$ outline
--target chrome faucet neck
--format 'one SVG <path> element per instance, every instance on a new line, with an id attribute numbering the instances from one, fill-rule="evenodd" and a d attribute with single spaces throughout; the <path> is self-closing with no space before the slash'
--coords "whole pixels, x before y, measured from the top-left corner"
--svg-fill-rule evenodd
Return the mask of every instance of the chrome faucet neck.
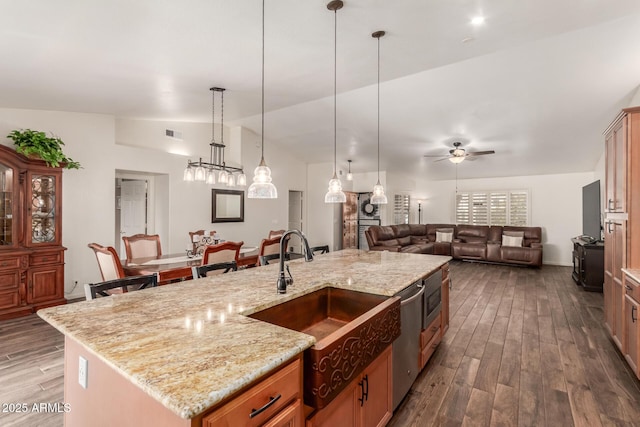
<path id="1" fill-rule="evenodd" d="M 285 245 L 289 235 L 294 234 L 299 236 L 302 241 L 305 260 L 307 262 L 313 261 L 313 255 L 305 235 L 300 231 L 296 229 L 286 230 L 283 234 L 280 240 L 279 249 L 279 270 L 277 282 L 277 292 L 282 294 L 286 293 L 287 286 L 293 284 L 293 279 L 289 273 L 290 277 L 286 277 L 284 272 L 285 266 Z"/>

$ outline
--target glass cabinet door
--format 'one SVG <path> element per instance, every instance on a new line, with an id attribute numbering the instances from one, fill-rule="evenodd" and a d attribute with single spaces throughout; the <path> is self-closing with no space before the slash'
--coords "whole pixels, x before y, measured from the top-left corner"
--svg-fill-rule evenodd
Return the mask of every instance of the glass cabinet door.
<path id="1" fill-rule="evenodd" d="M 13 191 L 14 185 L 14 176 L 12 168 L 1 163 L 0 164 L 0 245 L 14 245 L 13 224 L 13 199 L 14 195 Z"/>
<path id="2" fill-rule="evenodd" d="M 56 238 L 56 196 L 56 177 L 52 175 L 38 175 L 34 174 L 31 178 L 31 243 L 44 243 L 55 242 Z"/>

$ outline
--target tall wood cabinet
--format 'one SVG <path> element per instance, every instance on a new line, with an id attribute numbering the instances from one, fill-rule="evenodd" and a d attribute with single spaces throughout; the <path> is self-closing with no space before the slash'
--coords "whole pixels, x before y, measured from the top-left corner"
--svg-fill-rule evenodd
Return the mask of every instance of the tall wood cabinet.
<path id="1" fill-rule="evenodd" d="M 346 201 L 342 206 L 343 234 L 342 249 L 358 249 L 358 226 L 357 216 L 358 208 L 357 193 L 345 191 Z"/>
<path id="2" fill-rule="evenodd" d="M 606 326 L 614 341 L 621 351 L 626 354 L 630 342 L 636 342 L 637 337 L 630 337 L 626 318 L 630 311 L 623 282 L 623 268 L 640 268 L 640 106 L 623 110 L 605 132 L 606 179 L 604 205 L 605 214 L 604 229 L 604 293 Z"/>
<path id="3" fill-rule="evenodd" d="M 62 169 L 47 167 L 43 161 L 30 159 L 18 154 L 10 148 L 0 145 L 0 319 L 16 317 L 32 313 L 41 308 L 67 303 L 64 297 L 64 253 L 65 249 L 62 245 L 61 215 Z"/>

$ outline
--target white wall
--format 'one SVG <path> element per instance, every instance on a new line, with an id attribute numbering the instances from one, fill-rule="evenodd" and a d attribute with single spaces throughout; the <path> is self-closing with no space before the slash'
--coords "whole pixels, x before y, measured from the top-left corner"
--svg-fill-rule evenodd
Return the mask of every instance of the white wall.
<path id="1" fill-rule="evenodd" d="M 341 241 L 333 234 L 336 229 L 341 230 L 340 215 L 336 215 L 335 208 L 338 205 L 324 203 L 324 197 L 328 189 L 328 185 L 329 181 L 333 175 L 333 163 L 319 163 L 307 165 L 307 227 L 305 232 L 311 245 L 317 245 L 328 244 L 331 251 L 336 250 Z"/>
<path id="2" fill-rule="evenodd" d="M 162 206 L 168 206 L 168 212 L 156 215 L 156 229 L 168 230 L 168 235 L 162 235 L 163 253 L 183 252 L 189 246 L 188 231 L 215 228 L 226 240 L 244 240 L 246 244 L 257 245 L 270 229 L 286 228 L 288 216 L 288 189 L 306 191 L 306 165 L 284 152 L 280 152 L 271 145 L 267 145 L 265 156 L 279 193 L 278 200 L 245 200 L 245 223 L 211 224 L 211 187 L 200 183 L 187 183 L 181 180 L 187 157 L 165 152 L 158 148 L 148 149 L 159 138 L 156 125 L 141 122 L 139 128 L 131 121 L 126 122 L 127 129 L 118 131 L 115 118 L 106 115 L 11 109 L 0 109 L 0 143 L 11 146 L 12 142 L 5 137 L 12 129 L 28 128 L 55 133 L 65 142 L 65 154 L 82 164 L 83 169 L 65 171 L 63 175 L 63 210 L 62 214 L 63 244 L 68 248 L 65 255 L 65 292 L 68 298 L 83 295 L 82 283 L 99 281 L 100 277 L 94 254 L 86 245 L 93 242 L 117 247 L 115 240 L 115 171 L 120 170 L 146 173 L 156 175 L 156 188 L 167 188 L 169 193 L 156 195 Z M 242 159 L 249 182 L 260 159 L 259 137 L 247 131 L 233 130 L 242 147 Z M 210 140 L 210 124 L 188 125 L 207 137 L 201 143 L 206 148 Z M 115 144 L 117 132 L 127 145 Z"/>

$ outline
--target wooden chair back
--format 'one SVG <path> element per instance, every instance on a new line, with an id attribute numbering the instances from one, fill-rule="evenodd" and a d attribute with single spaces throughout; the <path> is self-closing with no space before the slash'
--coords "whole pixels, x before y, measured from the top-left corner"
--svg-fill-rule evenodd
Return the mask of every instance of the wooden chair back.
<path id="1" fill-rule="evenodd" d="M 239 252 L 244 242 L 240 241 L 241 242 L 225 242 L 214 245 L 210 245 L 205 247 L 202 259 L 202 265 L 230 262 L 238 262 Z"/>
<path id="2" fill-rule="evenodd" d="M 87 246 L 94 251 L 103 281 L 106 281 L 124 278 L 125 274 L 121 263 L 117 253 L 113 247 L 104 247 L 96 243 L 91 243 Z"/>
<path id="3" fill-rule="evenodd" d="M 210 264 L 192 267 L 192 274 L 194 279 L 201 278 L 217 274 L 222 274 L 227 273 L 230 271 L 237 271 L 237 265 L 235 261 L 226 262 Z"/>
<path id="4" fill-rule="evenodd" d="M 267 239 L 278 238 L 282 237 L 282 236 L 285 232 L 285 230 L 270 230 L 268 235 Z"/>
<path id="5" fill-rule="evenodd" d="M 127 261 L 137 258 L 157 257 L 162 255 L 160 239 L 159 235 L 136 234 L 132 236 L 122 236 L 125 245 L 126 257 Z"/>
<path id="6" fill-rule="evenodd" d="M 88 301 L 100 297 L 106 297 L 112 295 L 109 291 L 114 290 L 118 290 L 118 293 L 123 293 L 140 290 L 150 287 L 156 287 L 158 282 L 156 273 L 151 275 L 131 276 L 93 284 L 84 284 L 85 296 Z"/>
<path id="7" fill-rule="evenodd" d="M 259 262 L 261 266 L 270 264 L 270 261 L 279 261 L 279 253 L 274 253 L 276 254 L 271 254 L 267 255 L 259 256 Z M 285 254 L 285 260 L 289 260 L 290 259 L 289 254 Z"/>
<path id="8" fill-rule="evenodd" d="M 279 258 L 279 248 L 281 237 L 282 236 L 269 239 L 262 239 L 259 248 L 258 254 L 259 258 L 269 255 L 276 255 L 276 257 L 269 258 L 270 260 Z M 288 244 L 288 239 L 286 239 L 284 246 L 285 253 L 286 253 Z M 261 261 L 260 265 L 264 265 Z"/>
<path id="9" fill-rule="evenodd" d="M 189 237 L 191 242 L 193 246 L 193 253 L 196 254 L 199 248 L 199 242 L 201 241 L 205 234 L 205 230 L 198 230 L 193 232 L 189 232 Z M 214 236 L 216 232 L 215 230 L 211 230 L 207 235 L 211 237 Z"/>
<path id="10" fill-rule="evenodd" d="M 321 245 L 323 246 L 319 246 L 311 247 L 310 249 L 313 255 L 314 254 L 324 254 L 329 252 L 329 245 Z"/>

